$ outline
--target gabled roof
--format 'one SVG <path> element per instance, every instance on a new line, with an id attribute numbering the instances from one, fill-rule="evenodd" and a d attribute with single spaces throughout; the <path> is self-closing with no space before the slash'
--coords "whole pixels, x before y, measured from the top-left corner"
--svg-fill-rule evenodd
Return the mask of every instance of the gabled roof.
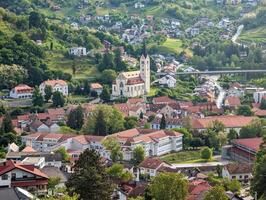
<path id="1" fill-rule="evenodd" d="M 240 163 L 234 163 L 236 164 L 231 163 L 233 164 L 229 164 L 225 166 L 225 170 L 226 168 L 230 174 L 243 174 L 252 173 L 252 171 L 253 165 L 244 163 L 238 164 Z"/>
<path id="2" fill-rule="evenodd" d="M 212 124 L 215 120 L 219 121 L 224 124 L 226 128 L 240 128 L 249 124 L 255 119 L 257 118 L 255 117 L 245 116 L 227 115 L 225 116 L 215 116 L 203 118 L 197 119 L 193 119 L 192 122 L 192 128 L 197 129 L 203 129 L 207 128 L 212 125 Z"/>
<path id="3" fill-rule="evenodd" d="M 102 89 L 103 87 L 101 84 L 97 83 L 91 83 L 90 86 L 90 88 L 95 90 L 96 89 Z"/>
<path id="4" fill-rule="evenodd" d="M 48 114 L 51 115 L 64 115 L 65 114 L 65 110 L 62 108 L 49 108 L 51 109 L 47 109 Z"/>
<path id="5" fill-rule="evenodd" d="M 15 92 L 16 91 L 18 93 L 28 92 L 32 92 L 33 90 L 33 88 L 28 86 L 29 85 L 24 84 L 21 84 L 17 85 L 17 86 L 13 88 Z"/>
<path id="6" fill-rule="evenodd" d="M 36 150 L 35 150 L 30 146 L 26 146 L 22 151 L 22 152 L 29 153 L 36 152 Z"/>
<path id="7" fill-rule="evenodd" d="M 154 104 L 168 103 L 168 104 L 172 103 L 176 103 L 177 101 L 172 99 L 167 96 L 163 96 L 161 97 L 156 97 L 152 99 L 154 100 L 152 100 Z"/>
<path id="8" fill-rule="evenodd" d="M 67 85 L 66 81 L 62 80 L 47 80 L 43 82 L 45 85 L 49 85 L 53 87 L 57 85 L 66 86 L 67 86 Z"/>
<path id="9" fill-rule="evenodd" d="M 80 135 L 72 138 L 81 144 L 88 144 L 92 142 L 101 142 L 104 138 L 103 136 L 99 136 L 87 135 Z"/>
<path id="10" fill-rule="evenodd" d="M 128 104 L 135 104 L 140 103 L 144 103 L 144 99 L 142 98 L 129 98 L 127 101 Z"/>
<path id="11" fill-rule="evenodd" d="M 165 163 L 165 162 L 158 158 L 146 158 L 145 160 L 140 163 L 139 167 L 151 169 L 158 169 L 161 165 Z"/>
<path id="12" fill-rule="evenodd" d="M 263 142 L 263 138 L 259 137 L 255 138 L 248 138 L 240 139 L 236 139 L 232 141 L 232 144 L 240 145 L 246 148 L 253 149 L 251 150 L 258 151 L 260 148 L 260 146 Z"/>
<path id="13" fill-rule="evenodd" d="M 237 106 L 240 106 L 241 104 L 240 98 L 236 96 L 230 96 L 226 98 L 226 100 L 228 104 L 228 106 L 235 106 L 233 107 Z"/>
<path id="14" fill-rule="evenodd" d="M 35 175 L 45 178 L 48 178 L 48 176 L 40 170 L 36 168 L 32 165 L 25 165 L 21 163 L 17 163 L 11 160 L 8 160 L 6 161 L 4 166 L 0 166 L 0 175 L 2 175 L 14 169 L 18 169 Z"/>

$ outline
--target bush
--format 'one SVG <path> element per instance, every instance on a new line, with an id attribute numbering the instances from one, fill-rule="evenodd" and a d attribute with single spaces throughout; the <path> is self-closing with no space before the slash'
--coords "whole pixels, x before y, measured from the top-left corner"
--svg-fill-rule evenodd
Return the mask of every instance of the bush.
<path id="1" fill-rule="evenodd" d="M 202 149 L 201 152 L 201 158 L 203 159 L 210 160 L 212 157 L 212 153 L 213 153 L 211 149 L 207 147 L 206 147 Z"/>

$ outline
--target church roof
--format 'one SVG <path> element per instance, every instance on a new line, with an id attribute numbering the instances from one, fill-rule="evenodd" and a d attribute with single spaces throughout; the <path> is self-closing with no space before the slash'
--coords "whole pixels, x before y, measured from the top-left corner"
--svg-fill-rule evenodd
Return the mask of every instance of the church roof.
<path id="1" fill-rule="evenodd" d="M 122 75 L 126 78 L 134 78 L 139 77 L 140 73 L 140 71 L 132 71 L 130 72 L 122 72 L 121 75 Z"/>
<path id="2" fill-rule="evenodd" d="M 131 85 L 143 83 L 145 82 L 139 77 L 136 77 L 134 78 L 129 78 L 127 81 L 127 85 Z"/>

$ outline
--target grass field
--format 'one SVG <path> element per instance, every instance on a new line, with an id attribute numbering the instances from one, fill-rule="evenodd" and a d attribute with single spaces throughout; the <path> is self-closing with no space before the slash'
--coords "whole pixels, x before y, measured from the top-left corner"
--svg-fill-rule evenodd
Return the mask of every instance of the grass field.
<path id="1" fill-rule="evenodd" d="M 262 26 L 264 27 L 258 27 L 260 28 L 253 29 L 246 31 L 245 31 L 240 35 L 239 40 L 243 42 L 254 42 L 258 43 L 262 42 L 266 42 L 266 26 Z"/>
<path id="2" fill-rule="evenodd" d="M 169 163 L 173 164 L 182 163 L 199 163 L 210 162 L 214 162 L 218 160 L 213 159 L 209 160 L 201 159 L 201 155 L 200 150 L 186 150 L 188 151 L 183 151 L 166 155 L 161 157 L 162 160 Z"/>
<path id="3" fill-rule="evenodd" d="M 182 41 L 178 39 L 174 39 L 168 38 L 167 39 L 163 44 L 156 47 L 155 48 L 159 53 L 163 53 L 168 54 L 168 53 L 172 54 L 170 53 L 178 54 L 182 52 L 183 51 L 185 51 L 190 57 L 192 54 L 192 52 L 188 49 L 184 49 L 182 46 Z"/>

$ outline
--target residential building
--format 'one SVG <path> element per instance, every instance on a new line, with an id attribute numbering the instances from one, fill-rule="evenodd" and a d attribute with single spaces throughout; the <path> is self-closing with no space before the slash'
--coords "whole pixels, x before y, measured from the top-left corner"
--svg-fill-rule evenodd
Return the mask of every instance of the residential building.
<path id="1" fill-rule="evenodd" d="M 252 167 L 254 167 L 250 164 L 244 163 L 230 163 L 232 164 L 225 165 L 222 170 L 222 176 L 223 178 L 227 178 L 230 180 L 235 179 L 239 181 L 243 181 L 245 182 L 249 181 L 252 177 Z"/>
<path id="2" fill-rule="evenodd" d="M 125 72 L 121 72 L 116 79 L 112 86 L 112 95 L 114 98 L 121 97 L 133 97 L 142 96 L 150 92 L 150 59 L 145 49 L 140 59 L 140 71 Z"/>
<path id="3" fill-rule="evenodd" d="M 165 162 L 158 158 L 147 158 L 139 164 L 140 173 L 142 174 L 146 174 L 150 176 L 151 177 L 155 177 L 159 171 L 158 171 L 162 166 L 166 166 L 169 167 L 169 165 L 165 163 Z"/>
<path id="4" fill-rule="evenodd" d="M 205 194 L 211 187 L 207 181 L 199 179 L 189 181 L 188 192 L 189 193 L 186 199 L 187 200 L 201 200 L 203 199 Z"/>
<path id="5" fill-rule="evenodd" d="M 166 127 L 165 129 L 181 128 L 182 127 L 181 122 L 182 121 L 178 118 L 165 118 L 166 123 Z M 160 130 L 160 128 L 161 118 L 157 117 L 151 122 L 151 128 L 153 129 Z"/>
<path id="6" fill-rule="evenodd" d="M 160 96 L 162 97 L 157 97 L 153 98 L 152 103 L 155 104 L 166 104 L 177 103 L 177 101 L 172 99 L 167 96 Z"/>
<path id="7" fill-rule="evenodd" d="M 20 84 L 18 85 L 11 90 L 9 95 L 11 98 L 18 99 L 32 98 L 33 88 L 28 86 L 29 85 L 22 84 Z"/>
<path id="8" fill-rule="evenodd" d="M 91 93 L 92 91 L 96 92 L 98 96 L 102 93 L 103 89 L 103 86 L 101 84 L 97 83 L 91 83 L 90 85 L 90 89 Z"/>
<path id="9" fill-rule="evenodd" d="M 225 131 L 228 132 L 232 129 L 237 130 L 235 131 L 239 132 L 241 128 L 251 123 L 257 117 L 243 116 L 232 115 L 229 115 L 225 116 L 216 116 L 208 117 L 197 119 L 193 119 L 192 122 L 192 128 L 197 131 L 200 132 L 204 131 L 205 130 L 209 127 L 211 126 L 214 121 L 218 121 L 222 123 L 225 127 Z"/>
<path id="10" fill-rule="evenodd" d="M 265 96 L 266 96 L 266 91 L 257 91 L 253 93 L 253 98 L 255 103 L 261 103 L 262 98 Z"/>
<path id="11" fill-rule="evenodd" d="M 263 142 L 263 139 L 261 138 L 246 138 L 244 139 L 236 139 L 231 141 L 231 145 L 227 146 L 224 146 L 222 150 L 222 157 L 225 158 L 242 163 L 252 163 L 255 161 L 257 152 L 259 151 L 260 147 L 260 146 Z"/>
<path id="12" fill-rule="evenodd" d="M 140 2 L 138 2 L 134 4 L 134 8 L 136 9 L 143 8 L 146 6 Z"/>
<path id="13" fill-rule="evenodd" d="M 237 96 L 229 96 L 225 99 L 224 106 L 230 109 L 235 109 L 242 104 L 241 103 L 241 102 L 239 97 Z"/>
<path id="14" fill-rule="evenodd" d="M 45 95 L 45 87 L 47 86 L 51 86 L 53 92 L 57 91 L 61 92 L 64 96 L 67 96 L 68 94 L 68 85 L 65 80 L 61 80 L 57 79 L 59 80 L 47 80 L 41 83 L 39 87 L 40 91 L 43 94 L 41 95 Z"/>
<path id="15" fill-rule="evenodd" d="M 2 162 L 0 168 L 0 177 L 1 175 L 0 183 L 0 187 L 9 187 L 7 188 L 16 187 L 20 187 L 30 191 L 38 192 L 39 193 L 43 192 L 47 192 L 48 178 L 48 176 L 40 170 L 36 168 L 32 165 L 28 165 L 10 160 Z"/>
<path id="16" fill-rule="evenodd" d="M 166 75 L 161 78 L 155 81 L 155 84 L 157 81 L 159 85 L 162 86 L 170 88 L 174 88 L 176 85 L 176 80 L 173 76 L 169 75 Z"/>
<path id="17" fill-rule="evenodd" d="M 125 160 L 131 160 L 133 155 L 133 149 L 139 145 L 143 147 L 145 152 L 145 156 L 158 156 L 169 153 L 173 151 L 178 151 L 182 150 L 183 138 L 182 134 L 175 131 L 163 130 L 141 129 L 136 128 L 116 133 L 107 137 L 112 137 L 116 138 L 121 145 Z"/>
<path id="18" fill-rule="evenodd" d="M 71 55 L 80 56 L 78 57 L 84 56 L 88 55 L 87 54 L 86 48 L 84 47 L 72 47 L 71 49 L 70 47 L 69 54 Z"/>

